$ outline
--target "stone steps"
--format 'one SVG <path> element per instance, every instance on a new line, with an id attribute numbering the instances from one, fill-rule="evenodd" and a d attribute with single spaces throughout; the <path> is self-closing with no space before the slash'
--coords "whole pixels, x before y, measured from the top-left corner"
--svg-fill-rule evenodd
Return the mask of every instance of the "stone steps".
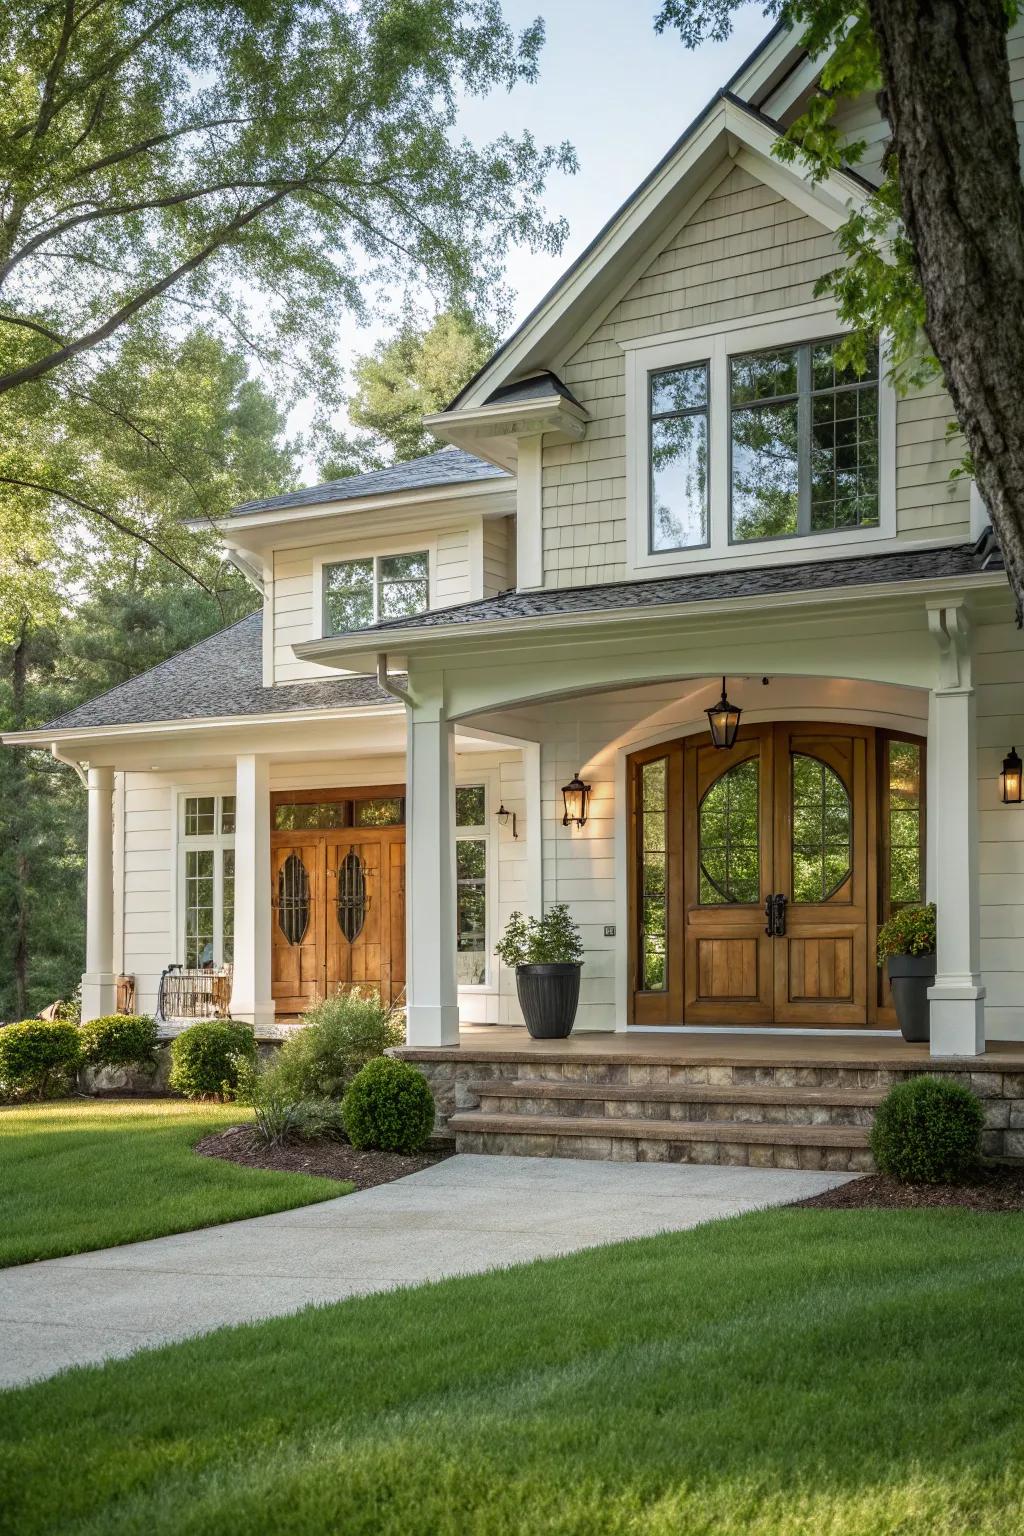
<path id="1" fill-rule="evenodd" d="M 447 1122 L 460 1152 L 569 1157 L 620 1161 L 662 1161 L 862 1172 L 872 1169 L 866 1126 L 786 1124 L 727 1120 L 682 1120 L 648 1119 L 628 1115 L 570 1116 L 557 1114 L 495 1113 L 472 1110 L 458 1112 Z"/>
<path id="2" fill-rule="evenodd" d="M 599 1084 L 561 1079 L 523 1077 L 512 1080 L 492 1079 L 469 1082 L 467 1098 L 476 1099 L 481 1112 L 492 1115 L 556 1116 L 570 1120 L 608 1118 L 662 1122 L 731 1122 L 782 1125 L 829 1125 L 870 1127 L 875 1108 L 884 1096 L 884 1090 L 874 1089 L 777 1087 L 763 1084 L 702 1085 L 678 1081 L 665 1084 Z"/>

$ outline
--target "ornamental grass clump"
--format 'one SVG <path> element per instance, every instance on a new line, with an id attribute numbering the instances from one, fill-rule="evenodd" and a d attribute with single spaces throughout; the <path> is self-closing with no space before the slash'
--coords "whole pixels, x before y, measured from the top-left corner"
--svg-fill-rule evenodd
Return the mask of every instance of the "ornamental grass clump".
<path id="1" fill-rule="evenodd" d="M 207 1020 L 191 1025 L 172 1041 L 169 1084 L 172 1089 L 191 1099 L 217 1099 L 225 1101 L 235 1097 L 238 1087 L 240 1061 L 255 1063 L 257 1056 L 255 1036 L 249 1026 L 229 1020 Z"/>
<path id="2" fill-rule="evenodd" d="M 92 1020 L 80 1026 L 80 1036 L 84 1059 L 91 1067 L 136 1068 L 153 1071 L 156 1065 L 157 1027 L 154 1017 L 137 1015 L 115 1015 Z"/>
<path id="3" fill-rule="evenodd" d="M 921 1075 L 894 1086 L 878 1107 L 870 1136 L 871 1151 L 879 1171 L 906 1183 L 960 1183 L 970 1177 L 977 1169 L 984 1115 L 980 1101 L 968 1088 L 946 1077 Z"/>
<path id="4" fill-rule="evenodd" d="M 343 1101 L 342 1112 L 345 1128 L 352 1145 L 358 1149 L 370 1148 L 407 1154 L 416 1153 L 424 1146 L 433 1129 L 435 1114 L 433 1097 L 426 1079 L 410 1063 L 387 1057 L 379 1057 L 366 1065 L 355 1077 Z"/>
<path id="5" fill-rule="evenodd" d="M 74 1023 L 58 1020 L 28 1020 L 0 1027 L 0 1098 L 12 1100 L 63 1097 L 73 1088 L 82 1058 L 82 1044 L 78 1027 Z"/>
<path id="6" fill-rule="evenodd" d="M 404 1021 L 401 1013 L 383 1001 L 377 991 L 356 989 L 317 1001 L 302 1015 L 302 1025 L 283 1043 L 269 1072 L 282 1092 L 293 1102 L 315 1100 L 340 1100 L 354 1077 L 368 1062 L 404 1042 Z"/>

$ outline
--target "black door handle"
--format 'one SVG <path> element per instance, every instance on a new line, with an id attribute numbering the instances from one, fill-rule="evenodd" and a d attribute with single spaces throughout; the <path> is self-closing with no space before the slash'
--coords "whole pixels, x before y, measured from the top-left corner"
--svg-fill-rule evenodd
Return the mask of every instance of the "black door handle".
<path id="1" fill-rule="evenodd" d="M 787 901 L 784 893 L 776 893 L 768 896 L 765 903 L 766 926 L 765 931 L 769 937 L 781 937 L 785 935 L 786 929 L 786 911 Z"/>
<path id="2" fill-rule="evenodd" d="M 774 937 L 774 906 L 775 898 L 773 894 L 769 894 L 765 900 L 765 915 L 766 921 L 765 932 L 767 936 Z"/>

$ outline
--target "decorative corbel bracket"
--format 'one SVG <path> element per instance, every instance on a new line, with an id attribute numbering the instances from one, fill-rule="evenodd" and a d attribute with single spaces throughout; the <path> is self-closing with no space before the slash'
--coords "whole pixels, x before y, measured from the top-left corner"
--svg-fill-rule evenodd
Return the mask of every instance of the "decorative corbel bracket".
<path id="1" fill-rule="evenodd" d="M 940 686 L 945 691 L 971 688 L 971 627 L 966 607 L 966 599 L 962 595 L 952 599 L 930 599 L 927 604 L 929 630 L 938 646 Z"/>

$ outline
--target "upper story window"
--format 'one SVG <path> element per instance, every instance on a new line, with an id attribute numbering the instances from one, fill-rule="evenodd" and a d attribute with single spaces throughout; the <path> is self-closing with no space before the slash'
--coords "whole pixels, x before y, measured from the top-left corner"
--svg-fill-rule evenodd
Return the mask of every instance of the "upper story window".
<path id="1" fill-rule="evenodd" d="M 380 621 L 420 613 L 429 607 L 429 559 L 427 551 L 395 555 L 370 557 L 327 564 L 323 569 L 323 628 L 325 636 L 365 627 Z"/>
<path id="2" fill-rule="evenodd" d="M 708 368 L 705 362 L 692 366 L 650 374 L 649 379 L 651 552 L 701 547 L 708 544 Z"/>
<path id="3" fill-rule="evenodd" d="M 879 466 L 878 355 L 874 348 L 863 375 L 836 366 L 837 339 L 730 356 L 730 534 L 732 542 L 825 533 L 879 525 Z"/>

